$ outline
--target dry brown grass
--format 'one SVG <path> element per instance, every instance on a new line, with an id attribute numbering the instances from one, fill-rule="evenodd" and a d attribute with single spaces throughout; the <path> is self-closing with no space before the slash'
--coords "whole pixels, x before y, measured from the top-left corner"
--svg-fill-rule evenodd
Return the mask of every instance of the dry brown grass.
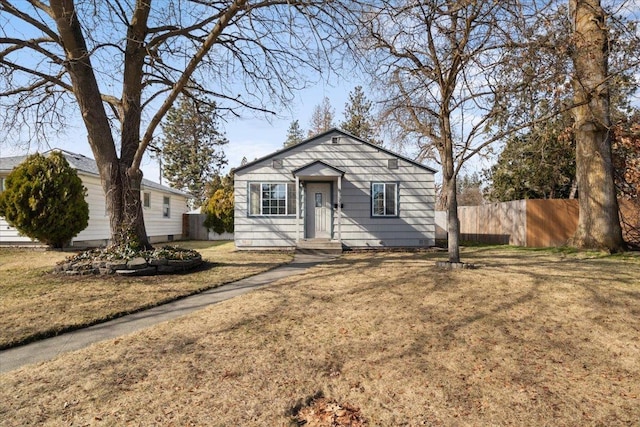
<path id="1" fill-rule="evenodd" d="M 106 341 L 37 366 L 26 367 L 0 376 L 0 423 L 7 425 L 51 425 L 276 426 L 291 425 L 291 409 L 310 396 L 322 394 L 329 399 L 358 408 L 371 426 L 467 425 L 566 426 L 636 426 L 640 416 L 640 260 L 506 249 L 471 249 L 463 257 L 482 266 L 477 270 L 447 271 L 434 269 L 434 255 L 421 253 L 379 253 L 351 254 L 263 289 L 121 339 Z"/>
<path id="2" fill-rule="evenodd" d="M 84 326 L 165 302 L 258 273 L 290 260 L 292 255 L 281 253 L 235 253 L 233 243 L 195 242 L 176 242 L 176 245 L 197 249 L 208 263 L 197 271 L 184 274 L 137 278 L 93 276 L 78 277 L 50 273 L 55 263 L 67 257 L 70 253 L 17 249 L 0 249 L 0 349 L 37 338 Z"/>

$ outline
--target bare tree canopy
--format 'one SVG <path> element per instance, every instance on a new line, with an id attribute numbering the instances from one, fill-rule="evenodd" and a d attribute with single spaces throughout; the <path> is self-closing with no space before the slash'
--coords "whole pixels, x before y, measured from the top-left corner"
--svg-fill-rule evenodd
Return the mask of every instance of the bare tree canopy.
<path id="1" fill-rule="evenodd" d="M 573 97 L 580 73 L 576 72 L 575 57 L 583 54 L 585 63 L 595 58 L 591 53 L 576 48 L 574 26 L 569 16 L 567 1 L 532 1 L 510 0 L 497 2 L 451 1 L 420 2 L 411 0 L 388 0 L 363 7 L 357 36 L 358 47 L 365 57 L 367 70 L 378 89 L 378 98 L 382 105 L 383 117 L 398 141 L 414 148 L 418 160 L 429 159 L 442 165 L 443 196 L 448 216 L 449 258 L 451 262 L 459 262 L 459 226 L 457 216 L 456 181 L 458 174 L 468 160 L 489 151 L 494 143 L 528 132 L 590 99 L 597 98 L 597 89 L 585 83 L 582 88 L 588 88 L 582 100 Z M 603 88 L 613 79 L 618 79 L 621 86 L 634 87 L 623 73 L 638 65 L 638 49 L 616 45 L 616 72 L 600 75 L 598 87 Z M 635 25 L 627 25 L 622 18 L 616 28 L 606 27 L 605 31 L 624 33 L 631 38 L 637 38 Z M 622 2 L 614 2 L 616 11 L 628 11 Z M 621 42 L 625 37 L 610 38 L 610 46 Z M 601 44 L 599 48 L 606 55 L 606 50 Z M 594 207 L 594 215 L 600 215 Z"/>
<path id="2" fill-rule="evenodd" d="M 90 145 L 98 166 L 107 200 L 113 242 L 124 243 L 131 239 L 148 247 L 140 203 L 141 160 L 161 121 L 179 95 L 215 101 L 219 111 L 238 115 L 241 108 L 270 113 L 274 104 L 287 102 L 295 91 L 307 84 L 306 71 L 318 72 L 326 67 L 329 54 L 322 46 L 331 35 L 340 33 L 340 16 L 329 1 L 284 2 L 277 0 L 256 1 L 244 0 L 220 1 L 178 0 L 97 1 L 67 0 L 8 0 L 0 2 L 0 88 L 1 118 L 4 128 L 13 131 L 12 137 L 37 139 L 51 131 L 63 130 L 68 118 L 77 113 L 86 127 Z"/>
<path id="3" fill-rule="evenodd" d="M 535 8 L 528 11 L 515 1 L 487 2 L 461 1 L 417 2 L 410 0 L 387 0 L 364 10 L 359 35 L 359 48 L 366 53 L 369 73 L 379 88 L 385 118 L 401 138 L 417 141 L 418 160 L 430 159 L 442 164 L 443 193 L 448 214 L 449 258 L 450 262 L 459 262 L 459 226 L 457 213 L 456 176 L 467 160 L 501 136 L 487 136 L 486 131 L 494 119 L 503 109 L 503 100 L 507 89 L 500 78 L 510 66 L 510 49 L 520 45 L 529 24 L 528 19 L 536 12 Z"/>
<path id="4" fill-rule="evenodd" d="M 310 121 L 307 136 L 311 137 L 327 131 L 335 126 L 334 120 L 335 114 L 335 110 L 332 106 L 329 98 L 325 96 L 322 101 L 314 107 Z"/>

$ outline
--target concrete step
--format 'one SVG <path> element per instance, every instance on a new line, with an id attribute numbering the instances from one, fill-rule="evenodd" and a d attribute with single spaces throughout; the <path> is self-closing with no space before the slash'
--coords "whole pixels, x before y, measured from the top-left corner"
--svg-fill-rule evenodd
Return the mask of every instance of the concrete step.
<path id="1" fill-rule="evenodd" d="M 337 241 L 332 241 L 325 239 L 315 239 L 311 240 L 303 240 L 298 243 L 296 249 L 296 253 L 307 254 L 341 254 L 343 250 L 341 242 Z"/>

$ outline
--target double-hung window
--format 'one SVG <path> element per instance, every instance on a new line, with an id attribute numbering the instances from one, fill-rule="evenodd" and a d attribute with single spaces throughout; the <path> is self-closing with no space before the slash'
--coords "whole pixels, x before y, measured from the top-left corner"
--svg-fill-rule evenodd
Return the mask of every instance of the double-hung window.
<path id="1" fill-rule="evenodd" d="M 164 196 L 163 199 L 163 217 L 166 218 L 170 218 L 170 197 Z"/>
<path id="2" fill-rule="evenodd" d="M 398 216 L 398 187 L 397 183 L 372 183 L 372 189 L 371 193 L 372 203 L 372 217 L 393 217 Z"/>
<path id="3" fill-rule="evenodd" d="M 143 192 L 143 207 L 146 208 L 150 208 L 151 206 L 151 193 L 149 192 Z"/>
<path id="4" fill-rule="evenodd" d="M 249 213 L 253 216 L 277 216 L 294 215 L 296 212 L 296 194 L 295 183 L 249 183 Z"/>

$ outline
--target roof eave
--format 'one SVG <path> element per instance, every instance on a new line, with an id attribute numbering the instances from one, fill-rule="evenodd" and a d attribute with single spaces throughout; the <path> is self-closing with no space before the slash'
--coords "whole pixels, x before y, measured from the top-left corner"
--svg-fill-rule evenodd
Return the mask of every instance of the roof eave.
<path id="1" fill-rule="evenodd" d="M 337 128 L 332 128 L 322 133 L 302 141 L 299 143 L 292 146 L 281 149 L 234 169 L 234 173 L 236 173 L 264 161 L 278 156 L 293 149 L 301 146 L 323 137 L 331 133 L 335 133 L 336 132 L 372 147 L 417 166 L 435 174 L 437 171 L 430 167 L 404 156 L 377 145 L 372 143 L 352 134 Z"/>

